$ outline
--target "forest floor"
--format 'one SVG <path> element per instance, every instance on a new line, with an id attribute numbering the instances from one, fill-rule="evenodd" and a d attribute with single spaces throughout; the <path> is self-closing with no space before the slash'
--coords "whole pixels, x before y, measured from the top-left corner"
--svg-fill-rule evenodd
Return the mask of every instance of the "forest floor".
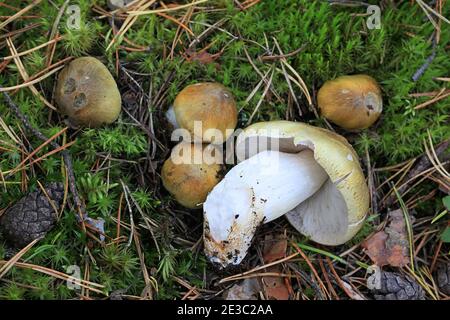
<path id="1" fill-rule="evenodd" d="M 12 252 L 0 234 L 0 299 L 7 299 L 210 299 L 245 293 L 243 297 L 307 299 L 373 299 L 376 295 L 367 281 L 378 263 L 383 270 L 417 283 L 426 299 L 448 299 L 437 281 L 436 270 L 450 261 L 449 177 L 450 51 L 449 1 L 367 1 L 380 7 L 380 28 L 369 28 L 373 13 L 367 11 L 367 3 L 356 1 L 265 0 L 135 1 L 134 13 L 111 11 L 105 0 L 89 1 L 38 0 L 32 1 L 9 0 L 0 2 L 0 58 L 0 91 L 8 93 L 32 126 L 61 146 L 59 150 L 40 140 L 27 129 L 0 97 L 0 216 L 23 196 L 51 182 L 69 182 L 61 150 L 70 151 L 79 196 L 90 217 L 105 219 L 105 235 L 86 230 L 77 222 L 77 210 L 70 193 L 55 228 L 39 241 L 19 252 Z M 319 245 L 298 234 L 283 217 L 259 228 L 247 259 L 236 269 L 219 271 L 209 264 L 203 252 L 201 211 L 186 209 L 177 204 L 161 185 L 160 170 L 173 145 L 164 115 L 179 91 L 187 85 L 203 81 L 221 82 L 232 91 L 240 110 L 238 128 L 255 122 L 281 119 L 304 122 L 333 130 L 347 138 L 358 154 L 371 192 L 370 212 L 360 232 L 349 243 L 336 247 Z M 106 65 L 117 81 L 122 97 L 122 112 L 117 122 L 98 129 L 70 129 L 55 110 L 54 89 L 58 70 L 74 58 L 87 55 L 96 57 Z M 382 87 L 384 108 L 381 118 L 369 129 L 350 133 L 324 121 L 316 112 L 316 92 L 325 81 L 341 75 L 360 73 L 372 75 Z M 388 234 L 397 219 L 401 219 L 404 240 L 400 253 L 378 252 L 366 243 L 377 234 Z M 274 267 L 265 268 L 264 246 L 275 238 Z M 81 289 L 65 284 L 75 270 L 84 280 Z M 297 82 L 302 79 L 312 100 L 311 105 Z"/>

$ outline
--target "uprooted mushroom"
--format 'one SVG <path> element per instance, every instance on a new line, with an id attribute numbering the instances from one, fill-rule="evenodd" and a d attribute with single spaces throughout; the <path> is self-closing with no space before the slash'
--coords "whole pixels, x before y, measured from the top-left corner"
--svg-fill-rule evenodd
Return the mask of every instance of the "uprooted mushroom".
<path id="1" fill-rule="evenodd" d="M 239 264 L 245 257 L 257 228 L 262 224 L 285 215 L 293 227 L 316 242 L 327 245 L 340 245 L 352 238 L 362 226 L 369 207 L 369 192 L 356 153 L 344 138 L 327 130 L 300 123 L 285 121 L 274 121 L 254 124 L 244 130 L 238 137 L 236 143 L 236 153 L 241 162 L 231 169 L 209 194 L 204 204 L 204 231 L 205 251 L 210 260 L 222 267 Z"/>
<path id="2" fill-rule="evenodd" d="M 167 118 L 174 128 L 183 128 L 189 132 L 192 140 L 201 141 L 205 143 L 222 144 L 232 135 L 237 124 L 237 112 L 236 103 L 232 94 L 228 89 L 221 84 L 209 82 L 203 82 L 190 85 L 184 88 L 177 96 L 173 104 L 166 113 Z M 195 126 L 199 124 L 199 129 Z"/>

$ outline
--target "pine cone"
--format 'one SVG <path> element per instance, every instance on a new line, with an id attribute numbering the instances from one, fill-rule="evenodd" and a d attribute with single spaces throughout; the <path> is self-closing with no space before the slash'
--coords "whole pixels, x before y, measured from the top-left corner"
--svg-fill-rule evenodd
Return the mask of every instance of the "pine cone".
<path id="1" fill-rule="evenodd" d="M 374 296 L 376 300 L 424 300 L 424 292 L 421 286 L 413 279 L 411 277 L 389 272 L 381 272 L 381 288 L 375 291 Z"/>
<path id="2" fill-rule="evenodd" d="M 25 246 L 35 239 L 45 236 L 46 233 L 52 229 L 56 221 L 55 210 L 48 198 L 49 198 L 53 201 L 55 207 L 59 210 L 63 199 L 64 191 L 64 186 L 60 183 L 52 183 L 45 187 L 48 197 L 43 192 L 40 188 L 19 200 L 15 205 L 8 209 L 0 219 L 0 227 L 6 240 L 11 245 L 19 248 Z"/>
<path id="3" fill-rule="evenodd" d="M 437 268 L 437 283 L 439 288 L 441 292 L 447 295 L 450 295 L 450 263 L 440 263 Z"/>

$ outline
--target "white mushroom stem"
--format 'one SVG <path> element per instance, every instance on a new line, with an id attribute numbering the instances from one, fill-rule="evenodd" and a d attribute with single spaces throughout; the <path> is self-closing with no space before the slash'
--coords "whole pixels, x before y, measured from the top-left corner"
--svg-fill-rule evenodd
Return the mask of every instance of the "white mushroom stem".
<path id="1" fill-rule="evenodd" d="M 172 123 L 172 125 L 175 129 L 179 128 L 179 125 L 176 119 L 176 116 L 172 104 L 165 114 L 166 118 L 171 125 Z"/>
<path id="2" fill-rule="evenodd" d="M 327 174 L 321 166 L 316 163 L 312 150 L 305 150 L 297 154 L 291 154 L 274 151 L 264 151 L 240 163 L 231 169 L 220 183 L 212 190 L 203 206 L 205 217 L 205 251 L 212 261 L 224 266 L 231 264 L 239 264 L 245 256 L 255 232 L 259 225 L 273 220 L 285 214 L 310 197 L 319 189 L 328 178 Z"/>

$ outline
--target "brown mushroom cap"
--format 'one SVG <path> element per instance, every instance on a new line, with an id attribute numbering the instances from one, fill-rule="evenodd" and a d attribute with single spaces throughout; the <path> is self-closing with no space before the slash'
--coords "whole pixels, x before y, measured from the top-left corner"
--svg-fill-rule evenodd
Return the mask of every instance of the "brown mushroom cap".
<path id="1" fill-rule="evenodd" d="M 116 82 L 107 68 L 98 59 L 91 57 L 82 57 L 74 60 L 60 72 L 57 83 L 55 97 L 60 112 L 68 117 L 70 124 L 77 126 L 81 126 L 96 127 L 114 122 L 118 117 L 121 110 L 121 97 Z"/>
<path id="2" fill-rule="evenodd" d="M 317 98 L 319 108 L 323 117 L 345 129 L 350 130 L 356 130 L 368 128 L 378 119 L 382 111 L 382 102 L 381 91 L 375 79 L 367 75 L 359 74 L 361 75 L 352 75 L 342 76 L 335 79 L 327 81 L 319 90 Z"/>
<path id="3" fill-rule="evenodd" d="M 199 139 L 204 142 L 223 143 L 231 135 L 237 124 L 237 112 L 236 103 L 230 91 L 221 84 L 207 82 L 205 83 L 199 83 L 187 86 L 179 93 L 175 100 L 173 105 L 176 121 L 180 127 L 188 130 L 192 137 Z M 194 121 L 201 121 L 202 127 L 202 137 L 196 136 L 199 134 L 194 132 Z M 222 137 L 213 137 L 208 136 L 207 129 L 215 129 L 220 131 Z"/>
<path id="4" fill-rule="evenodd" d="M 198 143 L 193 144 L 185 142 L 181 142 L 172 149 L 171 157 L 164 162 L 161 173 L 162 182 L 164 186 L 174 197 L 180 204 L 188 208 L 198 208 L 205 200 L 208 194 L 213 188 L 222 178 L 223 167 L 221 161 L 223 156 L 221 151 L 212 145 L 206 145 Z M 185 157 L 183 163 L 178 162 L 179 156 Z M 187 150 L 191 154 L 184 154 Z M 215 159 L 220 159 L 220 161 L 215 161 Z M 198 158 L 203 155 L 204 158 Z"/>

